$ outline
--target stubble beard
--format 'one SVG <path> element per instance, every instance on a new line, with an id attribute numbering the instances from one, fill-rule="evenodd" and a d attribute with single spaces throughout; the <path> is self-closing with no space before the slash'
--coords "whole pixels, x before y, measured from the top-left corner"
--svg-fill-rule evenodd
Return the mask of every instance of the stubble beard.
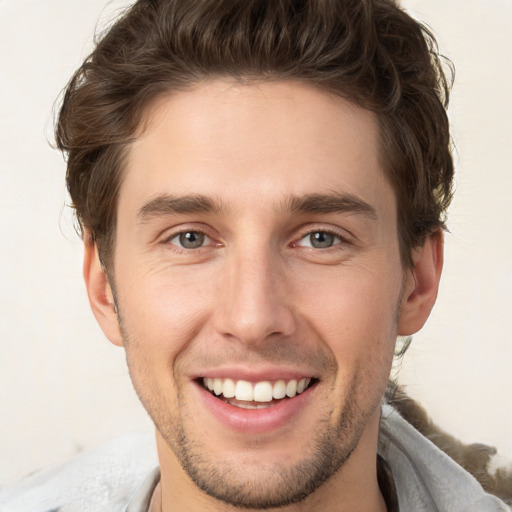
<path id="1" fill-rule="evenodd" d="M 176 423 L 174 432 L 158 427 L 161 434 L 174 453 L 184 470 L 199 489 L 210 496 L 236 508 L 261 510 L 282 507 L 302 501 L 319 488 L 331 477 L 340 470 L 355 448 L 364 428 L 366 421 L 359 429 L 354 424 L 353 405 L 348 403 L 335 426 L 329 426 L 327 421 L 323 420 L 324 425 L 319 425 L 316 438 L 311 441 L 309 453 L 291 467 L 277 463 L 256 468 L 258 478 L 242 463 L 236 466 L 207 459 L 201 446 L 196 439 L 192 439 L 188 436 L 182 420 Z M 301 450 L 305 447 L 301 445 L 297 448 Z"/>
<path id="2" fill-rule="evenodd" d="M 259 480 L 248 475 L 244 462 L 235 465 L 205 457 L 206 451 L 199 440 L 188 435 L 186 423 L 193 424 L 194 419 L 185 417 L 182 404 L 172 414 L 154 398 L 159 396 L 158 390 L 138 387 L 137 362 L 130 360 L 128 347 L 137 341 L 130 338 L 124 327 L 121 314 L 118 307 L 118 318 L 125 346 L 129 373 L 137 395 L 153 421 L 160 434 L 174 454 L 183 469 L 198 488 L 209 496 L 235 508 L 261 510 L 285 507 L 302 501 L 318 489 L 333 476 L 341 470 L 355 449 L 372 415 L 381 402 L 384 390 L 362 409 L 364 390 L 358 384 L 363 375 L 356 375 L 346 391 L 346 401 L 338 415 L 338 419 L 333 422 L 334 408 L 327 412 L 317 425 L 315 437 L 309 444 L 309 453 L 291 467 L 277 463 L 258 468 Z M 327 357 L 332 368 L 337 368 L 336 360 Z M 178 388 L 178 404 L 184 403 Z M 396 306 L 401 303 L 402 292 Z M 143 375 L 146 384 L 150 379 Z"/>
<path id="3" fill-rule="evenodd" d="M 356 375 L 346 392 L 346 402 L 334 422 L 334 408 L 327 412 L 319 422 L 314 439 L 311 439 L 309 453 L 291 467 L 277 463 L 257 467 L 260 478 L 247 477 L 246 465 L 242 462 L 236 465 L 205 457 L 206 451 L 199 440 L 188 435 L 186 424 L 193 424 L 194 418 L 186 418 L 181 404 L 172 414 L 154 398 L 159 396 L 158 390 L 139 387 L 137 383 L 137 363 L 130 360 L 127 348 L 126 353 L 130 377 L 139 398 L 165 442 L 172 451 L 183 469 L 198 488 L 209 496 L 235 508 L 261 510 L 285 507 L 302 501 L 318 489 L 333 476 L 341 470 L 355 449 L 372 415 L 381 402 L 384 390 L 362 409 L 364 391 L 358 384 L 360 376 Z M 118 315 L 125 348 L 135 342 L 127 334 L 118 308 Z M 178 404 L 184 403 L 178 389 Z M 143 375 L 146 385 L 149 379 Z M 331 362 L 337 368 L 336 361 Z"/>
<path id="4" fill-rule="evenodd" d="M 362 409 L 364 390 L 358 385 L 361 375 L 356 375 L 346 392 L 346 401 L 335 421 L 334 408 L 324 413 L 323 419 L 319 419 L 308 446 L 300 444 L 297 449 L 309 452 L 291 467 L 281 463 L 264 464 L 259 462 L 252 474 L 243 458 L 236 464 L 205 456 L 208 452 L 201 441 L 201 436 L 191 436 L 187 426 L 194 425 L 194 419 L 185 413 L 182 396 L 178 388 L 177 407 L 171 409 L 158 400 L 159 391 L 148 387 L 149 375 L 140 374 L 136 358 L 132 361 L 129 356 L 129 346 L 138 343 L 123 332 L 130 377 L 139 398 L 165 442 L 172 451 L 182 468 L 198 488 L 209 496 L 234 508 L 260 510 L 285 507 L 302 501 L 322 486 L 325 482 L 342 469 L 356 447 L 373 413 L 380 403 L 379 397 Z M 145 381 L 144 387 L 137 384 Z"/>

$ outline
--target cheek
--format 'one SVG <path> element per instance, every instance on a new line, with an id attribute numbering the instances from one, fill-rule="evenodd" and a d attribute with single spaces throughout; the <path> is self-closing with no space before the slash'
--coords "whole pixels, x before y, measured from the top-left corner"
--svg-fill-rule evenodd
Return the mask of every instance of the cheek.
<path id="1" fill-rule="evenodd" d="M 387 367 L 391 364 L 396 337 L 396 313 L 401 287 L 399 279 L 387 279 L 370 272 L 351 272 L 344 276 L 338 275 L 323 280 L 317 279 L 316 286 L 308 288 L 316 291 L 302 296 L 302 303 L 298 309 L 303 312 L 307 323 L 327 346 L 326 348 L 333 353 L 340 367 L 354 368 L 354 372 L 358 366 L 368 366 L 370 362 L 376 367 Z"/>
<path id="2" fill-rule="evenodd" d="M 147 277 L 143 287 L 137 288 L 133 286 L 119 291 L 119 306 L 122 317 L 123 336 L 130 376 L 139 398 L 151 415 L 160 414 L 159 411 L 172 410 L 181 380 L 179 359 L 185 355 L 204 324 L 205 309 L 200 294 L 191 287 L 186 286 L 179 290 L 169 282 L 161 278 L 154 280 Z"/>
<path id="3" fill-rule="evenodd" d="M 302 281 L 301 285 L 302 293 L 296 290 L 301 303 L 300 308 L 305 311 L 310 311 L 320 318 L 324 318 L 324 325 L 336 325 L 342 331 L 360 327 L 366 329 L 388 326 L 387 332 L 391 326 L 396 325 L 396 308 L 400 297 L 401 283 L 400 279 L 391 279 L 387 277 L 385 272 L 379 273 L 367 271 L 355 272 L 348 270 L 325 276 L 309 273 L 309 282 Z"/>
<path id="4" fill-rule="evenodd" d="M 156 272 L 147 273 L 137 278 L 125 281 L 125 286 L 119 290 L 119 298 L 123 311 L 124 327 L 129 334 L 140 338 L 149 344 L 168 346 L 172 346 L 179 349 L 180 344 L 185 342 L 201 325 L 201 320 L 205 315 L 212 298 L 211 284 L 197 272 L 181 271 Z"/>
<path id="5" fill-rule="evenodd" d="M 176 393 L 176 387 L 179 382 L 179 369 L 178 360 L 190 347 L 191 340 L 196 339 L 204 323 L 202 319 L 205 315 L 202 296 L 193 287 L 187 286 L 181 287 L 169 280 L 145 275 L 144 286 L 136 286 L 133 282 L 125 284 L 123 289 L 118 290 L 118 298 L 123 336 L 130 376 L 142 402 L 153 410 L 152 402 L 159 396 L 166 401 L 172 401 Z"/>

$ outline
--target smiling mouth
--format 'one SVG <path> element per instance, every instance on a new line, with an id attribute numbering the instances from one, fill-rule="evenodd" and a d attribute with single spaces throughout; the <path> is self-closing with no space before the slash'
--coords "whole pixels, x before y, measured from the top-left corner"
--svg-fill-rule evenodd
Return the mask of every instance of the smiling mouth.
<path id="1" fill-rule="evenodd" d="M 217 398 L 233 406 L 245 409 L 261 409 L 271 407 L 279 403 L 283 400 L 293 398 L 302 393 L 314 385 L 318 380 L 314 378 L 308 378 L 285 380 L 278 380 L 274 382 L 267 381 L 263 381 L 252 383 L 248 381 L 218 378 L 201 378 L 200 382 L 204 388 Z"/>

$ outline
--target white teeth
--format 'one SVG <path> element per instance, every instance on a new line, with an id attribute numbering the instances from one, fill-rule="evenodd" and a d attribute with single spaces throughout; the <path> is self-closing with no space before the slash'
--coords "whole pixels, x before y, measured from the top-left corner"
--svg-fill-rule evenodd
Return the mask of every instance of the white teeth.
<path id="1" fill-rule="evenodd" d="M 287 397 L 292 398 L 306 390 L 311 382 L 311 378 L 303 378 L 298 381 L 294 379 L 289 381 L 279 380 L 273 384 L 268 381 L 264 381 L 253 383 L 244 380 L 234 381 L 232 379 L 212 378 L 203 378 L 203 385 L 217 396 L 221 395 L 225 398 L 235 398 L 240 401 L 265 403 L 270 402 L 274 399 L 278 400 Z M 248 408 L 254 408 L 253 406 Z"/>
<path id="2" fill-rule="evenodd" d="M 225 379 L 224 382 L 223 389 L 222 393 L 225 398 L 231 398 L 235 396 L 235 384 L 233 380 L 229 379 Z"/>
<path id="3" fill-rule="evenodd" d="M 284 380 L 279 380 L 274 384 L 273 389 L 273 397 L 276 399 L 281 399 L 285 397 L 286 395 L 286 384 Z"/>
<path id="4" fill-rule="evenodd" d="M 254 387 L 253 400 L 259 402 L 268 402 L 272 401 L 273 397 L 273 385 L 269 382 L 266 381 L 262 382 L 258 382 Z"/>
<path id="5" fill-rule="evenodd" d="M 268 408 L 273 406 L 273 404 L 254 404 L 249 402 L 245 403 L 241 402 L 239 402 L 231 405 L 237 405 L 235 406 L 244 409 L 261 409 Z"/>
<path id="6" fill-rule="evenodd" d="M 305 388 L 306 380 L 307 379 L 302 379 L 298 382 L 297 387 L 297 393 L 299 394 L 303 392 Z"/>
<path id="7" fill-rule="evenodd" d="M 219 378 L 215 378 L 214 381 L 214 392 L 217 396 L 218 395 L 222 394 L 223 388 L 223 381 Z"/>
<path id="8" fill-rule="evenodd" d="M 253 389 L 252 384 L 246 381 L 241 380 L 237 382 L 235 389 L 235 398 L 238 400 L 253 401 Z"/>
<path id="9" fill-rule="evenodd" d="M 297 392 L 297 382 L 296 380 L 292 380 L 288 382 L 286 388 L 286 395 L 291 398 L 295 396 Z"/>

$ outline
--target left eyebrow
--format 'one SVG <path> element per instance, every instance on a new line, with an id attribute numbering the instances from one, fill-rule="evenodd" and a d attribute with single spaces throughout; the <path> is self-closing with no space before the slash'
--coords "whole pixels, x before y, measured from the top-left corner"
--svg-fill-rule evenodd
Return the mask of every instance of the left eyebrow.
<path id="1" fill-rule="evenodd" d="M 200 213 L 220 213 L 224 211 L 223 205 L 218 201 L 210 197 L 202 195 L 196 195 L 176 196 L 165 194 L 156 197 L 141 207 L 137 214 L 137 219 L 139 223 L 144 223 L 149 221 L 155 217 L 177 214 Z"/>
<path id="2" fill-rule="evenodd" d="M 368 203 L 353 194 L 332 193 L 330 194 L 309 194 L 302 196 L 291 196 L 286 199 L 284 203 L 284 210 L 294 213 L 317 213 L 321 214 L 338 213 L 350 213 L 359 214 L 367 217 L 372 220 L 378 220 L 376 209 Z"/>

